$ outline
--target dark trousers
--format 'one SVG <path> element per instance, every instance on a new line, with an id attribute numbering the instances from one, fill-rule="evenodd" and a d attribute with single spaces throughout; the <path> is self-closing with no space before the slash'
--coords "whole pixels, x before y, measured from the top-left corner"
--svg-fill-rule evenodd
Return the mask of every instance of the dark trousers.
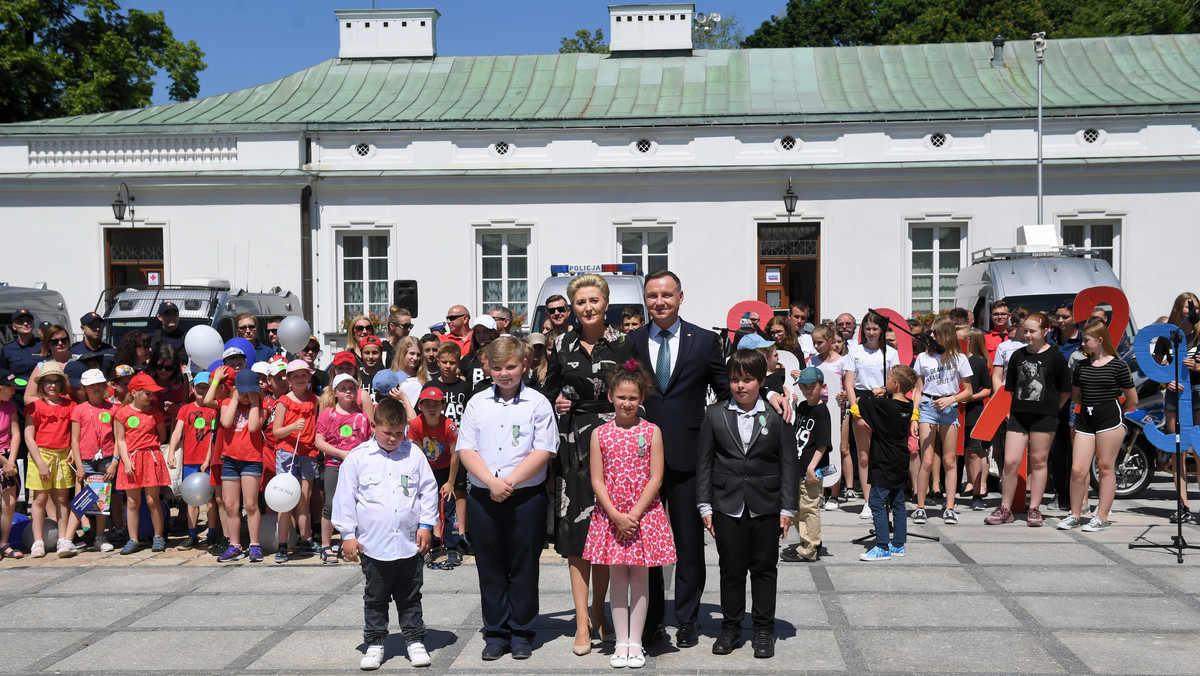
<path id="1" fill-rule="evenodd" d="M 894 531 L 890 533 L 890 542 L 898 547 L 905 545 L 907 533 L 907 518 L 904 493 L 904 487 L 890 488 L 872 485 L 869 500 L 869 504 L 872 514 L 877 546 L 883 549 L 888 549 L 889 539 L 888 509 L 892 514 L 892 527 Z"/>
<path id="2" fill-rule="evenodd" d="M 440 528 L 437 533 L 443 547 L 447 549 L 453 549 L 459 544 L 461 537 L 457 531 L 459 524 L 456 512 L 456 502 L 453 496 L 449 499 L 443 499 L 439 493 L 438 501 L 439 505 Z M 439 488 L 449 480 L 449 468 L 433 469 L 434 476 Z"/>
<path id="3" fill-rule="evenodd" d="M 423 578 L 422 556 L 418 556 L 390 561 L 376 560 L 360 552 L 360 564 L 365 577 L 364 594 L 364 642 L 368 644 L 383 644 L 388 633 L 389 615 L 389 605 L 392 601 L 396 603 L 402 635 L 407 643 L 424 641 L 426 631 L 421 606 Z"/>
<path id="4" fill-rule="evenodd" d="M 750 577 L 752 623 L 755 634 L 768 633 L 774 635 L 777 579 L 778 542 L 780 533 L 779 514 L 751 517 L 745 509 L 741 517 L 733 517 L 717 512 L 713 513 L 713 524 L 719 557 L 721 609 L 723 613 L 722 630 L 741 632 L 741 623 L 745 613 L 746 574 Z"/>
<path id="5" fill-rule="evenodd" d="M 666 467 L 660 496 L 666 508 L 672 528 L 676 549 L 674 608 L 676 620 L 679 624 L 698 622 L 701 595 L 705 586 L 706 570 L 704 560 L 703 524 L 696 507 L 696 478 L 694 473 L 676 471 Z M 647 636 L 665 621 L 665 588 L 661 566 L 649 569 L 649 603 L 646 627 Z"/>
<path id="6" fill-rule="evenodd" d="M 1069 401 L 1059 412 L 1059 423 L 1049 456 L 1048 462 L 1051 479 L 1059 507 L 1069 508 L 1070 502 L 1070 479 L 1072 466 L 1073 452 L 1070 430 L 1070 411 L 1075 402 Z"/>
<path id="7" fill-rule="evenodd" d="M 513 643 L 532 643 L 538 612 L 539 561 L 546 535 L 544 526 L 548 501 L 544 485 L 521 489 L 502 502 L 493 501 L 488 490 L 472 486 L 468 495 L 468 512 L 480 589 L 485 643 L 509 646 Z"/>

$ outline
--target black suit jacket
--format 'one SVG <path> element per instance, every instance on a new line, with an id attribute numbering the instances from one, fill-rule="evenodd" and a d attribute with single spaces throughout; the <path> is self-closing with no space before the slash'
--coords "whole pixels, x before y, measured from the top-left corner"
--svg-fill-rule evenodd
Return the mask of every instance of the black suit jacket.
<path id="1" fill-rule="evenodd" d="M 781 509 L 796 511 L 798 507 L 798 456 L 794 429 L 768 406 L 765 412 L 755 416 L 754 429 L 748 449 L 743 453 L 736 412 L 729 409 L 729 400 L 724 400 L 708 407 L 700 432 L 695 501 L 709 503 L 717 513 L 737 513 L 743 505 L 757 515 L 778 514 Z"/>
<path id="2" fill-rule="evenodd" d="M 682 320 L 677 339 L 672 345 L 678 349 L 675 367 L 665 390 L 658 388 L 657 379 L 645 401 L 646 418 L 661 428 L 666 466 L 672 470 L 691 473 L 696 471 L 696 453 L 698 436 L 703 419 L 708 387 L 712 387 L 718 400 L 731 397 L 725 370 L 725 361 L 716 334 Z M 652 322 L 633 331 L 629 336 L 633 343 L 632 357 L 642 364 L 651 374 L 656 374 L 649 350 L 650 331 L 659 331 L 658 327 Z"/>

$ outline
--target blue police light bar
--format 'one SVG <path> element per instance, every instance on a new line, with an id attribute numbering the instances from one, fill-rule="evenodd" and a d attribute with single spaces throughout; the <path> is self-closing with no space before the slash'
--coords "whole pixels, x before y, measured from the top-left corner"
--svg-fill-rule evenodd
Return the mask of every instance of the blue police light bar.
<path id="1" fill-rule="evenodd" d="M 573 274 L 571 275 L 602 273 L 636 273 L 637 269 L 637 264 L 633 263 L 624 263 L 620 264 L 597 264 L 575 265 L 550 265 L 551 274 Z"/>

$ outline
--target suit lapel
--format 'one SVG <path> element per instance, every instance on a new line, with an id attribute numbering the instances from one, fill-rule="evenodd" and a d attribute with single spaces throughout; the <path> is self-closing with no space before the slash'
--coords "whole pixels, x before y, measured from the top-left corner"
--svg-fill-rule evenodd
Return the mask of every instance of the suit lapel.
<path id="1" fill-rule="evenodd" d="M 741 439 L 737 419 L 737 414 L 732 410 L 726 406 L 722 411 L 724 415 L 726 430 L 731 438 L 739 449 L 741 446 Z"/>

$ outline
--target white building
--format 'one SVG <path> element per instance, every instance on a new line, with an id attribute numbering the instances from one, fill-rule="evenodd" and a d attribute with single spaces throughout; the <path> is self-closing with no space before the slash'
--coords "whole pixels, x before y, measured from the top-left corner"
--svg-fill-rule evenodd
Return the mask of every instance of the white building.
<path id="1" fill-rule="evenodd" d="M 612 6 L 613 55 L 435 56 L 436 9 L 339 11 L 340 55 L 276 82 L 196 101 L 104 114 L 0 126 L 0 218 L 8 253 L 3 280 L 20 286 L 43 280 L 63 292 L 74 315 L 92 307 L 102 287 L 140 282 L 153 270 L 167 283 L 198 276 L 223 277 L 250 291 L 279 286 L 301 294 L 316 331 L 336 334 L 345 316 L 390 305 L 393 279 L 419 281 L 419 327 L 435 323 L 456 302 L 478 312 L 501 302 L 522 313 L 552 264 L 638 261 L 647 271 L 667 266 L 685 280 L 685 318 L 716 326 L 734 302 L 757 297 L 781 308 L 796 297 L 817 305 L 820 318 L 880 305 L 904 312 L 951 304 L 955 273 L 976 249 L 1014 246 L 1016 226 L 1036 222 L 1036 65 L 1031 42 L 930 45 L 776 50 L 691 50 L 691 4 Z M 1045 68 L 1045 217 L 1066 242 L 1106 250 L 1142 323 L 1166 312 L 1176 293 L 1194 284 L 1186 225 L 1200 208 L 1200 35 L 1050 41 Z M 116 222 L 109 206 L 122 182 L 134 198 L 135 220 Z M 790 178 L 800 202 L 789 219 L 781 199 Z"/>

